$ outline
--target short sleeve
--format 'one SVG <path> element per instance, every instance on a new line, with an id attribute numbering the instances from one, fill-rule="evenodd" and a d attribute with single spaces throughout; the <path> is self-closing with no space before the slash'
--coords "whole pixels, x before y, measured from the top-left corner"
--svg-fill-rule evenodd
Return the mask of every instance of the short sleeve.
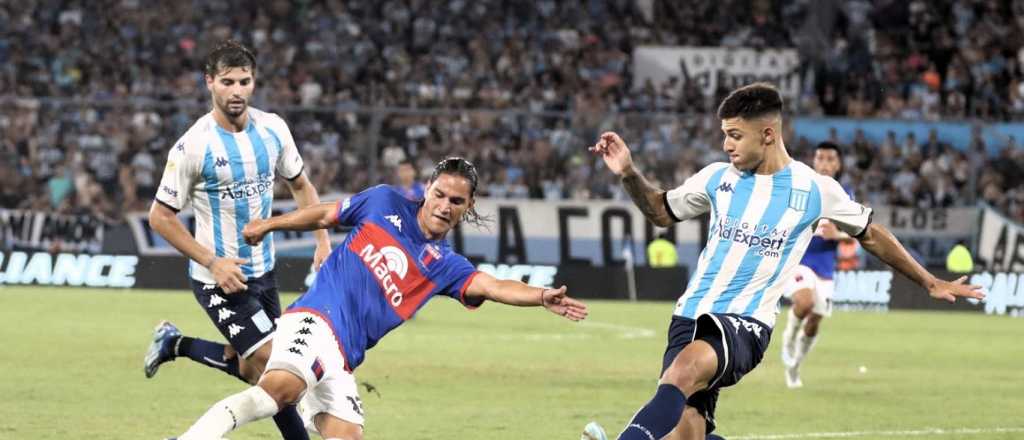
<path id="1" fill-rule="evenodd" d="M 836 225 L 838 229 L 852 236 L 859 236 L 869 224 L 873 211 L 869 208 L 854 201 L 846 190 L 834 179 L 824 176 L 819 176 L 818 182 L 821 189 L 822 205 L 821 217 L 829 220 Z"/>
<path id="2" fill-rule="evenodd" d="M 361 192 L 338 202 L 335 215 L 340 224 L 347 226 L 356 226 L 365 218 L 369 215 L 373 200 L 386 196 L 386 190 L 383 185 L 378 185 Z"/>
<path id="3" fill-rule="evenodd" d="M 707 166 L 686 180 L 680 186 L 665 193 L 664 201 L 669 214 L 677 221 L 684 221 L 701 215 L 709 211 L 711 206 L 710 196 L 707 191 L 707 185 L 710 180 L 718 171 L 723 170 L 728 164 L 716 163 Z"/>
<path id="4" fill-rule="evenodd" d="M 176 211 L 180 211 L 186 207 L 189 200 L 191 190 L 199 173 L 196 161 L 187 154 L 184 141 L 180 141 L 169 152 L 168 157 L 158 191 L 155 197 L 156 201 Z"/>
<path id="5" fill-rule="evenodd" d="M 288 180 L 294 180 L 300 176 L 304 168 L 304 164 L 291 133 L 283 119 L 274 114 L 273 119 L 275 122 L 269 129 L 281 147 L 281 152 L 278 157 L 275 169 L 276 173 Z"/>
<path id="6" fill-rule="evenodd" d="M 466 297 L 466 292 L 473 279 L 479 273 L 473 265 L 463 256 L 452 252 L 445 256 L 444 261 L 445 264 L 442 275 L 445 281 L 444 287 L 440 293 L 458 300 L 465 306 L 469 308 L 476 308 L 483 304 L 483 299 L 479 298 L 475 300 Z"/>

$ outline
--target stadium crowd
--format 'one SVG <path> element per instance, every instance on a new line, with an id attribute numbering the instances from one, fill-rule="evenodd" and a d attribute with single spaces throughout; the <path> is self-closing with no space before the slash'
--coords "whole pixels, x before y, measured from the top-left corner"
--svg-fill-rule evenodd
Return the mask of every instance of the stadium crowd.
<path id="1" fill-rule="evenodd" d="M 584 150 L 604 129 L 618 129 L 637 151 L 640 165 L 665 186 L 677 184 L 709 162 L 724 159 L 714 108 L 725 89 L 706 94 L 695 83 L 676 79 L 660 84 L 633 84 L 630 55 L 637 45 L 792 47 L 800 51 L 801 92 L 790 104 L 794 114 L 913 120 L 1015 121 L 1024 116 L 1024 49 L 1024 1 L 959 0 L 953 1 L 838 0 L 828 1 L 717 0 L 499 1 L 386 0 L 374 2 L 312 1 L 143 3 L 137 0 L 112 1 L 101 10 L 81 1 L 37 0 L 27 4 L 0 3 L 0 206 L 92 213 L 115 222 L 125 211 L 146 209 L 156 189 L 168 147 L 209 105 L 200 63 L 212 43 L 233 37 L 253 47 L 259 58 L 256 106 L 283 114 L 292 127 L 312 179 L 321 192 L 358 190 L 387 175 L 401 160 L 412 160 L 425 172 L 440 155 L 464 154 L 481 168 L 481 193 L 494 197 L 573 198 L 622 198 L 621 189 Z M 1024 152 L 1012 138 L 997 156 L 986 155 L 979 134 L 966 152 L 953 148 L 934 136 L 923 140 L 893 132 L 881 143 L 871 143 L 861 134 L 847 149 L 845 182 L 870 203 L 931 207 L 988 201 L 1024 221 Z M 795 156 L 806 160 L 812 144 L 794 132 L 786 136 Z"/>

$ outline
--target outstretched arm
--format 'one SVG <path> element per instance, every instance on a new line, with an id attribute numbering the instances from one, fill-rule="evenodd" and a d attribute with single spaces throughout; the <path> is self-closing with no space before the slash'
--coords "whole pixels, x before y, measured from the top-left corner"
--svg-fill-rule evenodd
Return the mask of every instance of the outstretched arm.
<path id="1" fill-rule="evenodd" d="M 583 320 L 588 315 L 587 307 L 584 303 L 566 296 L 566 286 L 555 289 L 548 289 L 533 287 L 519 281 L 509 280 L 499 280 L 488 274 L 479 271 L 470 282 L 465 294 L 468 298 L 482 298 L 510 305 L 521 306 L 542 306 L 551 312 L 573 321 Z"/>
<path id="2" fill-rule="evenodd" d="M 254 245 L 260 242 L 267 233 L 280 230 L 307 231 L 331 228 L 339 224 L 336 214 L 337 203 L 328 202 L 313 205 L 298 209 L 282 215 L 276 216 L 263 220 L 253 220 L 248 223 L 243 230 L 243 235 L 247 243 Z"/>
<path id="3" fill-rule="evenodd" d="M 631 198 L 647 219 L 656 225 L 664 227 L 672 225 L 674 221 L 667 209 L 665 203 L 665 191 L 650 184 L 633 164 L 629 148 L 621 138 L 614 132 L 603 133 L 597 144 L 588 149 L 592 152 L 601 155 L 609 169 L 621 179 L 621 183 Z"/>
<path id="4" fill-rule="evenodd" d="M 954 302 L 957 297 L 963 297 L 980 299 L 984 297 L 980 286 L 963 284 L 968 277 L 964 276 L 952 282 L 939 279 L 933 275 L 918 263 L 914 259 L 891 232 L 881 225 L 871 223 L 858 238 L 864 248 L 895 269 L 926 289 L 933 298 Z"/>
<path id="5" fill-rule="evenodd" d="M 316 205 L 320 203 L 318 193 L 316 189 L 309 180 L 303 171 L 294 180 L 286 180 L 293 196 L 299 208 L 303 208 Z M 331 252 L 331 246 L 327 230 L 319 229 L 313 232 L 317 243 L 314 253 L 314 270 L 318 270 L 323 262 Z"/>

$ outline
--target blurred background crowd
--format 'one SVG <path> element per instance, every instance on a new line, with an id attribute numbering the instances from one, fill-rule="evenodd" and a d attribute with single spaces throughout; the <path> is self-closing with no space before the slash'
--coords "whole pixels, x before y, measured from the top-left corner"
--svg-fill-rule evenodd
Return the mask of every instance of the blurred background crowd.
<path id="1" fill-rule="evenodd" d="M 201 61 L 214 43 L 232 37 L 252 47 L 259 58 L 254 106 L 282 114 L 290 125 L 312 180 L 322 193 L 356 191 L 378 182 L 393 183 L 400 163 L 410 161 L 422 180 L 440 157 L 459 153 L 477 164 L 481 172 L 480 196 L 515 198 L 624 198 L 620 187 L 586 151 L 602 130 L 615 129 L 630 143 L 639 166 L 663 187 L 673 187 L 710 162 L 724 160 L 715 106 L 728 89 L 709 95 L 677 78 L 658 86 L 633 81 L 631 53 L 639 45 L 796 48 L 801 58 L 799 97 L 787 103 L 791 116 L 973 121 L 977 127 L 969 148 L 955 148 L 935 134 L 921 139 L 891 131 L 882 142 L 871 142 L 860 132 L 846 145 L 844 182 L 870 204 L 935 207 L 989 202 L 1019 221 L 1024 219 L 1024 151 L 1011 136 L 1001 145 L 986 145 L 979 131 L 987 123 L 1024 120 L 1024 1 L 774 0 L 580 0 L 562 1 L 440 0 L 209 2 L 197 0 L 149 3 L 136 0 L 110 0 L 99 10 L 91 1 L 41 0 L 28 5 L 0 2 L 0 207 L 90 213 L 115 223 L 127 211 L 149 209 L 170 146 L 209 107 Z M 793 156 L 808 162 L 814 144 L 788 126 L 785 138 Z"/>

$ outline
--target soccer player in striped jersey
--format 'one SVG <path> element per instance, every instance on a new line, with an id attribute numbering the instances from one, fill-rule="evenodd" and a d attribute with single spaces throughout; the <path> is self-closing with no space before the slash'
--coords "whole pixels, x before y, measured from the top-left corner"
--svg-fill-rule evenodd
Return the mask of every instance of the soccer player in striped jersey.
<path id="1" fill-rule="evenodd" d="M 259 243 L 247 244 L 241 233 L 248 221 L 270 217 L 275 176 L 285 179 L 299 207 L 319 204 L 318 193 L 303 172 L 303 163 L 287 125 L 281 117 L 249 106 L 256 79 L 256 59 L 248 49 L 232 40 L 215 47 L 206 59 L 205 76 L 213 106 L 212 111 L 198 119 L 171 149 L 157 195 L 149 213 L 150 226 L 189 259 L 189 276 L 195 298 L 230 345 L 183 336 L 175 326 L 165 321 L 158 325 L 144 363 L 145 376 L 152 377 L 162 363 L 184 356 L 202 364 L 223 371 L 248 383 L 255 383 L 261 374 L 271 353 L 271 338 L 281 312 L 274 270 L 274 244 L 270 234 Z M 295 407 L 289 407 L 274 418 L 285 439 L 309 439 Z M 318 267 L 331 251 L 327 231 L 317 231 L 314 265 Z M 195 237 L 175 215 L 191 203 L 195 218 Z"/>
<path id="2" fill-rule="evenodd" d="M 447 233 L 461 221 L 479 221 L 473 208 L 478 179 L 475 167 L 465 159 L 453 157 L 438 162 L 422 200 L 409 200 L 389 185 L 378 185 L 337 203 L 325 203 L 248 224 L 243 233 L 249 242 L 262 240 L 266 233 L 276 230 L 310 230 L 345 225 L 353 227 L 343 243 L 330 254 L 309 290 L 287 309 L 274 336 L 274 349 L 265 373 L 256 386 L 215 403 L 179 440 L 220 439 L 225 434 L 249 422 L 273 415 L 283 406 L 301 400 L 303 419 L 325 439 L 362 440 L 364 416 L 353 372 L 363 362 L 367 352 L 388 333 L 413 317 L 429 300 L 437 296 L 446 296 L 472 309 L 489 300 L 509 305 L 540 307 L 571 321 L 583 320 L 587 314 L 586 305 L 567 296 L 565 285 L 557 289 L 533 287 L 516 280 L 500 280 L 477 270 L 465 257 L 456 253 L 445 239 Z"/>
<path id="3" fill-rule="evenodd" d="M 784 294 L 791 302 L 783 335 L 782 360 L 785 367 L 785 378 L 788 388 L 798 388 L 803 385 L 799 375 L 799 367 L 804 358 L 815 344 L 821 320 L 832 315 L 833 277 L 836 266 L 837 250 L 840 240 L 853 240 L 850 236 L 838 230 L 836 226 L 826 219 L 821 219 L 800 264 L 796 267 Z M 826 141 L 816 145 L 813 161 L 814 170 L 822 175 L 838 179 L 842 169 L 842 155 L 839 145 Z M 852 199 L 854 194 L 848 189 L 844 189 Z"/>
<path id="4" fill-rule="evenodd" d="M 710 164 L 676 188 L 668 191 L 652 186 L 634 165 L 627 145 L 616 133 L 604 133 L 590 151 L 600 155 L 647 218 L 662 227 L 710 212 L 709 236 L 692 276 L 673 313 L 659 385 L 652 399 L 635 414 L 618 439 L 658 440 L 669 434 L 671 439 L 702 439 L 715 429 L 714 413 L 720 388 L 734 385 L 760 362 L 767 347 L 777 311 L 777 302 L 812 237 L 812 225 L 823 217 L 860 242 L 865 249 L 927 289 L 932 298 L 954 301 L 956 297 L 982 298 L 979 286 L 964 285 L 965 276 L 953 282 L 940 280 L 918 264 L 887 229 L 871 221 L 871 209 L 853 202 L 834 179 L 821 175 L 788 155 L 782 136 L 782 98 L 775 87 L 760 82 L 734 90 L 719 106 L 718 114 L 725 137 L 723 147 L 731 162 Z"/>

